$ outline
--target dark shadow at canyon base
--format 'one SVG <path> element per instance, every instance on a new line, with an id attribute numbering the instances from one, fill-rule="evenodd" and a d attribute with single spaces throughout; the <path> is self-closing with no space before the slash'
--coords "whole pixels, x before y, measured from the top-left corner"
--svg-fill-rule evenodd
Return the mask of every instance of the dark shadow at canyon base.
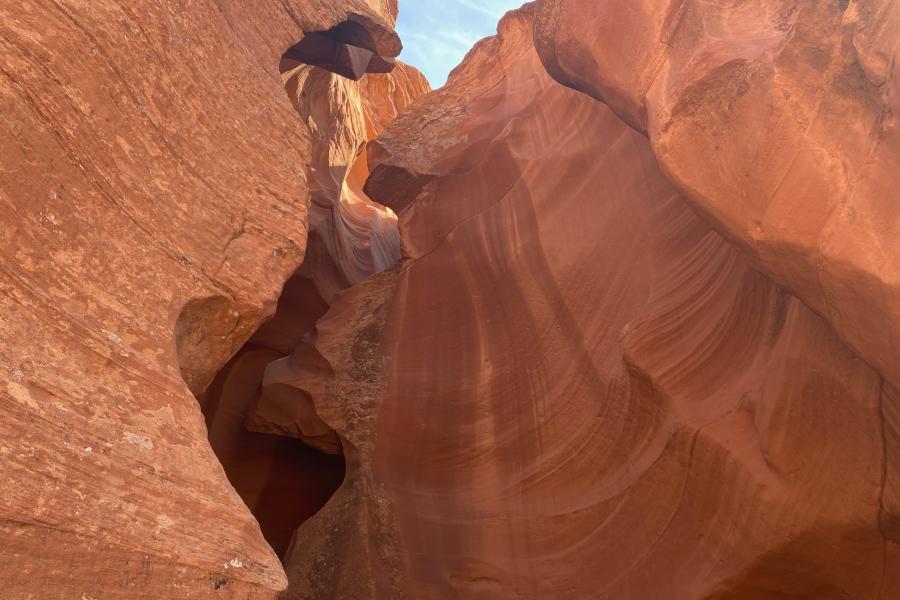
<path id="1" fill-rule="evenodd" d="M 231 483 L 257 520 L 266 539 L 282 560 L 297 528 L 325 505 L 343 481 L 345 473 L 344 456 L 326 454 L 307 445 L 298 439 L 247 430 L 248 415 L 252 412 L 261 393 L 264 374 L 269 364 L 288 355 L 327 309 L 310 280 L 296 275 L 285 286 L 276 314 L 226 365 L 198 398 L 207 424 L 209 440 Z"/>

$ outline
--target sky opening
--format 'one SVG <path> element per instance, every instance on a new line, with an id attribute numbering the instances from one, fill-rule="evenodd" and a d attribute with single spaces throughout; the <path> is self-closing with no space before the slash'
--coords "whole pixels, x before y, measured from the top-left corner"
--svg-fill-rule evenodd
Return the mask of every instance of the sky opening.
<path id="1" fill-rule="evenodd" d="M 433 88 L 443 86 L 451 70 L 460 63 L 462 59 L 475 42 L 496 32 L 497 21 L 508 11 L 522 5 L 525 0 L 400 0 L 397 29 L 403 41 L 404 50 L 400 57 L 402 61 L 419 68 L 428 78 Z"/>

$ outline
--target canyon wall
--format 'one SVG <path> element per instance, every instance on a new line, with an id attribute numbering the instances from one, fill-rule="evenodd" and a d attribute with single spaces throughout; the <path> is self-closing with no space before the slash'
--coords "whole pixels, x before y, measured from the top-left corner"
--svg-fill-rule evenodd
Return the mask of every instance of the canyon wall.
<path id="1" fill-rule="evenodd" d="M 896 118 L 900 77 L 894 67 L 900 49 L 900 6 L 881 0 L 832 0 L 814 3 L 763 0 L 725 3 L 652 1 L 595 3 L 578 1 L 540 0 L 536 30 L 536 45 L 550 73 L 563 83 L 608 103 L 622 118 L 648 135 L 660 165 L 689 201 L 750 257 L 755 266 L 792 291 L 833 326 L 840 336 L 896 386 L 900 380 L 900 234 L 900 196 L 891 181 L 900 157 L 900 134 Z"/>
<path id="2" fill-rule="evenodd" d="M 273 317 L 258 330 L 216 378 L 200 399 L 210 432 L 210 441 L 230 480 L 261 525 L 265 537 L 281 557 L 289 556 L 295 530 L 327 502 L 344 480 L 344 449 L 336 432 L 319 418 L 308 394 L 291 385 L 299 373 L 325 368 L 313 347 L 315 322 L 323 316 L 337 293 L 397 264 L 400 253 L 396 214 L 369 199 L 361 189 L 368 173 L 365 146 L 410 102 L 430 89 L 426 80 L 416 69 L 398 61 L 391 74 L 370 73 L 357 82 L 310 65 L 282 63 L 286 91 L 290 100 L 312 135 L 312 157 L 308 165 L 311 196 L 308 246 L 302 267 L 287 281 Z M 301 548 L 310 542 L 302 535 L 295 543 Z M 291 587 L 304 584 L 292 578 Z"/>
<path id="3" fill-rule="evenodd" d="M 0 220 L 0 411 L 0 596 L 15 598 L 256 598 L 370 600 L 900 598 L 900 223 L 892 177 L 899 162 L 895 115 L 900 12 L 888 1 L 538 0 L 504 16 L 496 36 L 480 41 L 436 93 L 416 70 L 398 62 L 397 0 L 194 0 L 179 4 L 27 0 L 0 7 Z"/>
<path id="4" fill-rule="evenodd" d="M 550 17 L 595 54 L 574 46 L 569 55 L 602 64 L 607 36 L 591 32 L 593 14 L 612 29 L 630 23 L 594 2 L 527 5 L 503 19 L 497 37 L 480 42 L 442 88 L 403 112 L 369 148 L 368 195 L 400 213 L 403 265 L 341 295 L 318 325 L 316 348 L 327 366 L 295 379 L 349 448 L 348 481 L 335 500 L 300 532 L 329 540 L 319 549 L 296 557 L 288 570 L 314 583 L 297 598 L 729 598 L 888 598 L 900 594 L 900 557 L 895 535 L 894 392 L 886 377 L 897 355 L 868 353 L 788 276 L 767 267 L 765 252 L 721 223 L 678 176 L 626 97 L 594 95 L 609 105 L 554 84 L 532 42 L 533 14 L 538 13 L 538 49 Z M 705 159 L 694 144 L 692 177 L 734 178 L 734 171 L 715 171 L 744 147 L 740 129 Z M 865 287 L 856 289 L 855 301 L 871 320 L 891 318 Z M 642 38 L 626 28 L 610 38 L 629 57 Z M 655 8 L 621 4 L 628 18 L 665 19 Z M 797 15 L 828 17 L 834 7 L 824 4 Z M 820 214 L 808 196 L 795 218 Z M 709 34 L 685 49 L 717 44 L 720 36 Z M 336 570 L 332 579 L 315 576 L 326 563 Z M 853 113 L 839 113 L 847 128 L 859 124 Z M 640 78 L 640 70 L 620 66 L 622 77 Z M 693 98 L 715 101 L 698 87 Z M 756 135 L 787 133 L 773 126 Z"/>
<path id="5" fill-rule="evenodd" d="M 883 409 L 886 451 L 885 484 L 881 518 L 885 537 L 899 544 L 900 501 L 897 470 L 900 459 L 900 409 L 895 391 L 900 378 L 900 194 L 892 182 L 900 160 L 900 130 L 898 124 L 900 74 L 895 67 L 900 51 L 900 6 L 883 0 L 830 0 L 817 3 L 763 0 L 751 2 L 659 1 L 593 3 L 586 1 L 539 0 L 534 39 L 545 66 L 554 78 L 609 105 L 621 118 L 647 135 L 659 164 L 690 204 L 735 244 L 752 263 L 822 316 L 842 339 L 884 378 Z"/>
<path id="6" fill-rule="evenodd" d="M 319 0 L 256 1 L 202 0 L 185 3 L 136 3 L 28 0 L 0 5 L 0 204 L 2 211 L 0 302 L 0 480 L 1 596 L 13 598 L 272 598 L 287 584 L 282 568 L 251 515 L 230 486 L 209 445 L 196 398 L 225 362 L 273 312 L 284 282 L 299 266 L 305 253 L 312 135 L 287 100 L 280 65 L 284 52 L 313 32 L 337 31 L 328 38 L 337 47 L 389 63 L 401 48 L 392 26 L 397 3 Z"/>

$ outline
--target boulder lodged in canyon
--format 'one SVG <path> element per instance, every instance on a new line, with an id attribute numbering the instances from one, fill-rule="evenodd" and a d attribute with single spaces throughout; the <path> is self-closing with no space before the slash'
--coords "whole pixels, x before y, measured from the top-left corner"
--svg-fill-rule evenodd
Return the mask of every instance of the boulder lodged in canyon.
<path id="1" fill-rule="evenodd" d="M 396 2 L 352 0 L 204 1 L 182 7 L 33 0 L 1 10 L 0 198 L 4 205 L 0 419 L 1 596 L 29 598 L 161 598 L 444 599 L 634 599 L 892 598 L 900 596 L 900 357 L 898 202 L 890 177 L 900 163 L 893 107 L 900 14 L 891 2 L 758 0 L 752 2 L 539 0 L 503 17 L 496 36 L 477 43 L 443 89 L 428 94 L 420 74 L 397 62 Z M 298 455 L 265 454 L 297 437 L 347 461 L 332 499 L 294 533 L 259 515 L 268 487 L 303 475 Z"/>

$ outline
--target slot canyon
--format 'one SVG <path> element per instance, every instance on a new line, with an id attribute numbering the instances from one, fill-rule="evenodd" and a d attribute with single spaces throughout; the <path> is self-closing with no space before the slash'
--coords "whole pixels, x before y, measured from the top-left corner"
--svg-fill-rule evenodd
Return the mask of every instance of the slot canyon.
<path id="1" fill-rule="evenodd" d="M 114 0 L 0 0 L 0 599 L 483 600 L 888 600 L 900 598 L 900 193 L 895 181 L 900 170 L 900 5 L 890 0 L 536 0 L 504 13 L 493 35 L 475 43 L 442 85 L 405 60 L 400 14 L 446 10 L 424 0 L 204 0 L 127 3 Z M 499 3 L 447 2 L 484 17 Z M 439 31 L 416 31 L 410 39 L 442 39 Z"/>

